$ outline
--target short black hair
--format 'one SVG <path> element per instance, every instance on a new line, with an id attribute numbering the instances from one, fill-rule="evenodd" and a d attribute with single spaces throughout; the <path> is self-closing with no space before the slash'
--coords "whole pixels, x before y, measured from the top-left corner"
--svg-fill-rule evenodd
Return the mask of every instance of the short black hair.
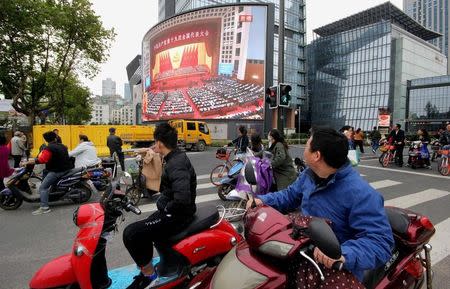
<path id="1" fill-rule="evenodd" d="M 348 160 L 348 153 L 349 145 L 346 136 L 342 134 L 331 128 L 323 127 L 318 128 L 314 128 L 312 131 L 312 137 L 310 147 L 311 152 L 319 151 L 324 159 L 325 163 L 333 168 L 337 169 L 344 165 Z"/>
<path id="2" fill-rule="evenodd" d="M 247 128 L 245 126 L 241 125 L 240 127 L 239 125 L 239 131 L 240 131 L 242 135 L 247 135 Z"/>
<path id="3" fill-rule="evenodd" d="M 154 132 L 154 137 L 155 141 L 160 141 L 169 149 L 176 149 L 177 147 L 177 130 L 173 127 L 171 126 L 167 123 L 162 123 L 157 126 Z"/>
<path id="4" fill-rule="evenodd" d="M 52 131 L 48 131 L 43 134 L 44 140 L 49 143 L 50 142 L 51 142 L 55 141 L 57 137 L 56 133 Z"/>
<path id="5" fill-rule="evenodd" d="M 7 141 L 6 137 L 2 134 L 0 134 L 0 145 L 4 145 L 8 142 Z"/>
<path id="6" fill-rule="evenodd" d="M 112 127 L 110 128 L 109 129 L 110 134 L 111 133 L 116 131 L 117 130 L 113 127 Z"/>
<path id="7" fill-rule="evenodd" d="M 259 134 L 253 133 L 255 134 L 252 134 L 250 139 L 251 141 L 251 150 L 259 152 L 261 150 L 261 146 L 262 142 L 261 138 Z"/>
<path id="8" fill-rule="evenodd" d="M 79 139 L 85 141 L 85 142 L 89 141 L 88 137 L 85 135 L 80 134 L 79 137 Z"/>
<path id="9" fill-rule="evenodd" d="M 396 126 L 397 127 L 400 129 L 401 128 L 401 124 L 397 123 Z"/>

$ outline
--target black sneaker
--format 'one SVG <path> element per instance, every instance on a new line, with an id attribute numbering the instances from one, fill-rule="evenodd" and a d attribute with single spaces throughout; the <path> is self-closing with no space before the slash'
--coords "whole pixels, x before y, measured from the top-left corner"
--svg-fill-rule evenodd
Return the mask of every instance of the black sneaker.
<path id="1" fill-rule="evenodd" d="M 141 272 L 140 274 L 132 278 L 135 280 L 126 288 L 129 289 L 143 289 L 148 286 L 151 282 L 150 278 L 146 276 L 144 276 Z"/>

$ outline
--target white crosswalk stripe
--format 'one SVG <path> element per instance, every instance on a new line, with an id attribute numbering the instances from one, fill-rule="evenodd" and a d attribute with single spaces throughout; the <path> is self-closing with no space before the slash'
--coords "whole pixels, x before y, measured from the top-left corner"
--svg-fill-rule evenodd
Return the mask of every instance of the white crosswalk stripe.
<path id="1" fill-rule="evenodd" d="M 402 184 L 401 182 L 390 180 L 380 180 L 382 181 L 371 182 L 370 184 L 373 188 L 377 190 L 379 189 L 388 187 L 396 185 Z"/>
<path id="2" fill-rule="evenodd" d="M 440 198 L 450 195 L 450 192 L 446 191 L 439 190 L 433 189 L 428 189 L 417 193 L 411 194 L 396 198 L 385 201 L 385 206 L 394 206 L 404 208 L 408 208 L 426 202 Z"/>
<path id="3" fill-rule="evenodd" d="M 450 255 L 450 218 L 447 219 L 435 225 L 436 233 L 432 238 L 430 242 L 431 246 L 433 247 L 431 253 L 431 260 L 433 265 L 441 261 L 449 255 Z"/>

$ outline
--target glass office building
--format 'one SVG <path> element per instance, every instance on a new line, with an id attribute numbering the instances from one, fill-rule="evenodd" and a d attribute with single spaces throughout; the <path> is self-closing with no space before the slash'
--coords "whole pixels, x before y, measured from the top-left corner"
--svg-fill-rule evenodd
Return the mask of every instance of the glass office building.
<path id="1" fill-rule="evenodd" d="M 388 2 L 383 4 L 314 30 L 314 39 L 308 47 L 308 72 L 310 109 L 312 125 L 323 125 L 332 126 L 337 129 L 345 125 L 350 125 L 367 131 L 378 125 L 378 114 L 380 109 L 386 109 L 390 112 L 392 121 L 401 123 L 405 122 L 406 106 L 406 88 L 408 79 L 445 74 L 447 61 L 445 56 L 439 52 L 437 48 L 425 41 L 441 36 L 421 26 L 392 4 Z"/>
<path id="2" fill-rule="evenodd" d="M 449 0 L 403 0 L 403 8 L 406 13 L 420 24 L 429 29 L 440 33 L 443 36 L 429 41 L 440 49 L 440 51 L 448 57 L 449 53 L 448 38 L 449 40 L 448 29 L 450 16 L 448 12 L 449 8 Z M 450 68 L 448 68 L 448 73 L 450 73 Z"/>
<path id="3" fill-rule="evenodd" d="M 305 0 L 285 0 L 285 39 L 284 74 L 284 83 L 289 83 L 292 87 L 291 95 L 292 97 L 292 102 L 294 106 L 300 106 L 302 110 L 301 116 L 303 124 L 307 119 L 308 108 L 306 104 L 306 87 L 307 83 L 306 78 L 306 13 Z M 245 0 L 247 1 L 232 0 L 159 0 L 159 20 L 162 20 L 172 15 L 194 9 L 212 5 L 244 3 L 274 3 L 275 7 L 274 49 L 273 60 L 273 85 L 278 85 L 278 35 L 279 13 L 279 0 L 273 0 L 266 1 L 260 0 Z"/>
<path id="4" fill-rule="evenodd" d="M 428 132 L 434 132 L 441 128 L 445 127 L 446 122 L 450 121 L 450 78 L 449 74 L 444 76 L 415 79 L 408 82 L 408 98 L 407 96 L 408 110 L 407 114 L 408 116 L 406 126 L 407 131 L 414 132 L 421 128 L 425 128 Z"/>

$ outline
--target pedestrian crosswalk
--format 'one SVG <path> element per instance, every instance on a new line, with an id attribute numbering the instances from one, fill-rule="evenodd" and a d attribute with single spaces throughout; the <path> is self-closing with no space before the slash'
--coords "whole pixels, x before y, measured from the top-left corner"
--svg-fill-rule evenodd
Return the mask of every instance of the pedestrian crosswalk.
<path id="1" fill-rule="evenodd" d="M 439 203 L 443 201 L 448 201 L 448 196 L 450 196 L 450 190 L 446 190 L 431 188 L 426 188 L 428 189 L 412 192 L 398 197 L 390 198 L 385 196 L 385 206 L 394 206 L 404 208 L 410 208 L 428 202 L 435 202 Z M 447 218 L 442 221 L 435 224 L 436 233 L 431 240 L 430 244 L 433 246 L 432 255 L 431 254 L 433 266 L 450 255 L 450 224 L 450 218 Z M 222 203 L 218 197 L 216 187 L 210 183 L 209 174 L 197 175 L 197 203 L 216 202 L 220 204 Z M 399 188 L 399 192 L 401 186 L 406 184 L 398 180 L 384 179 L 368 182 L 371 186 L 383 194 L 383 190 L 394 188 Z M 140 207 L 143 212 L 150 212 L 156 210 L 156 205 L 152 203 L 150 204 L 146 204 Z M 367 175 L 361 174 L 362 178 L 367 178 Z M 406 191 L 404 189 L 400 191 Z"/>

